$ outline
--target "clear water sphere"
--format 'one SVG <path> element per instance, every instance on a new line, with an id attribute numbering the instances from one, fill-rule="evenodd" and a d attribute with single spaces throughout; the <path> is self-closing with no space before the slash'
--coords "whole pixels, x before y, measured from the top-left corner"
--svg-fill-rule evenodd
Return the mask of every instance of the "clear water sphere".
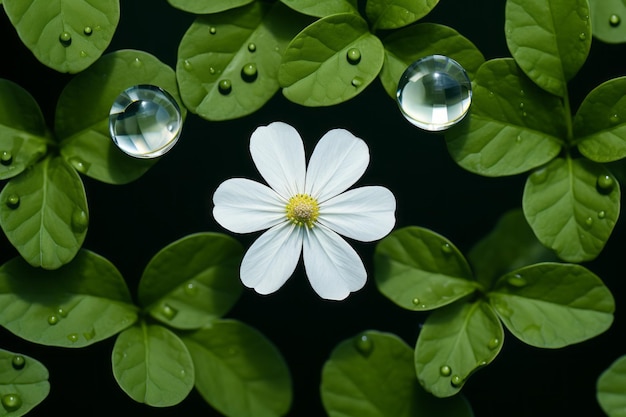
<path id="1" fill-rule="evenodd" d="M 442 131 L 452 126 L 462 120 L 470 108 L 472 92 L 470 79 L 463 67 L 454 60 L 448 57 L 440 55 L 432 55 L 423 58 L 410 65 L 401 76 L 397 90 L 397 100 L 402 113 L 409 122 L 422 129 L 429 131 Z"/>
<path id="2" fill-rule="evenodd" d="M 171 149 L 177 141 L 182 130 L 182 120 L 181 111 L 175 99 L 168 93 L 159 87 L 152 85 L 136 85 L 125 90 L 115 100 L 111 108 L 109 118 L 109 127 L 112 140 L 122 151 L 131 156 L 138 158 L 154 158 L 162 155 Z"/>

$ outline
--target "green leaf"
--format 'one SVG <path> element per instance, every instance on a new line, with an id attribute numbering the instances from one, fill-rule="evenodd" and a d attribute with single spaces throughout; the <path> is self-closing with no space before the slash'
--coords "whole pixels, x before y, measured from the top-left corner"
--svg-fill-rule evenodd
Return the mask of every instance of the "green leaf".
<path id="1" fill-rule="evenodd" d="M 46 398 L 50 390 L 50 385 L 48 381 L 49 376 L 48 371 L 43 364 L 31 357 L 1 349 L 0 350 L 0 394 L 2 397 L 2 407 L 0 407 L 0 417 L 18 417 L 26 414 Z"/>
<path id="2" fill-rule="evenodd" d="M 566 158 L 558 158 L 531 174 L 526 182 L 523 199 L 523 208 L 526 218 L 537 237 L 543 244 L 556 251 L 560 258 L 569 262 L 580 262 L 594 259 L 602 250 L 612 231 L 619 216 L 620 206 L 620 190 L 616 180 L 605 167 L 585 159 Z"/>
<path id="3" fill-rule="evenodd" d="M 380 29 L 395 29 L 403 27 L 415 22 L 426 15 L 438 4 L 439 0 L 367 0 L 365 12 L 372 25 L 373 31 Z"/>
<path id="4" fill-rule="evenodd" d="M 216 320 L 209 326 L 187 335 L 182 338 L 192 356 L 196 371 L 195 386 L 205 400 L 221 413 L 230 417 L 276 417 L 285 415 L 290 408 L 292 397 L 291 378 L 286 364 L 280 353 L 272 343 L 256 330 L 240 322 L 232 320 Z"/>
<path id="5" fill-rule="evenodd" d="M 16 29 L 21 40 L 33 53 L 38 60 L 49 67 L 61 72 L 77 73 L 85 69 L 97 60 L 108 46 L 115 32 L 120 16 L 119 0 L 4 0 L 4 8 L 11 22 Z"/>
<path id="6" fill-rule="evenodd" d="M 519 174 L 546 163 L 558 155 L 561 149 L 562 138 L 566 137 L 566 115 L 561 100 L 540 89 L 522 73 L 512 59 L 496 59 L 483 63 L 476 75 L 473 87 L 472 106 L 467 120 L 445 133 L 448 150 L 454 160 L 462 167 L 472 172 L 487 176 L 502 176 Z"/>
<path id="7" fill-rule="evenodd" d="M 553 94 L 562 97 L 567 96 L 567 81 L 573 78 L 586 60 L 591 44 L 591 30 L 588 0 L 508 0 L 505 9 L 505 29 L 508 48 L 522 70 L 540 87 Z"/>
<path id="8" fill-rule="evenodd" d="M 286 50 L 279 70 L 278 77 L 284 96 L 291 101 L 306 106 L 328 106 L 344 102 L 357 95 L 374 80 L 381 70 L 384 59 L 384 48 L 379 39 L 370 32 L 367 23 L 359 16 L 345 12 L 325 17 L 308 26 L 292 40 Z"/>
<path id="9" fill-rule="evenodd" d="M 105 339 L 119 332 L 133 323 L 137 317 L 137 309 L 133 304 L 124 280 L 117 269 L 107 260 L 92 252 L 81 250 L 72 262 L 56 270 L 46 270 L 31 267 L 20 258 L 14 258 L 0 267 L 0 324 L 21 338 L 40 344 L 67 347 L 83 347 Z"/>
<path id="10" fill-rule="evenodd" d="M 47 137 L 49 136 L 41 110 L 32 96 L 18 85 L 8 80 L 0 79 L 0 179 L 5 179 L 16 176 L 43 156 L 47 150 Z"/>
<path id="11" fill-rule="evenodd" d="M 342 342 L 334 350 L 322 369 L 321 395 L 324 407 L 330 417 L 356 416 L 363 417 L 413 417 L 428 416 L 469 417 L 473 416 L 470 406 L 462 395 L 444 399 L 438 399 L 427 393 L 421 388 L 417 380 L 413 365 L 413 350 L 395 335 L 370 330 Z"/>
<path id="12" fill-rule="evenodd" d="M 574 134 L 579 142 L 578 148 L 583 155 L 596 162 L 610 162 L 626 157 L 626 98 L 623 93 L 626 86 L 626 77 L 620 77 L 608 81 L 600 85 L 590 92 L 579 108 L 574 119 Z"/>
<path id="13" fill-rule="evenodd" d="M 597 399 L 603 411 L 610 417 L 622 417 L 626 416 L 626 354 L 613 362 L 600 376 L 597 382 Z"/>
<path id="14" fill-rule="evenodd" d="M 621 21 L 626 15 L 626 3 L 622 0 L 589 0 L 591 15 L 593 36 L 599 40 L 608 43 L 622 43 L 626 42 L 626 25 Z"/>
<path id="15" fill-rule="evenodd" d="M 555 254 L 540 243 L 537 239 L 525 218 L 522 210 L 516 209 L 505 213 L 498 221 L 493 230 L 476 244 L 472 248 L 468 254 L 468 259 L 473 268 L 477 280 L 487 289 L 491 288 L 497 278 L 506 273 L 533 263 L 557 260 Z"/>
<path id="16" fill-rule="evenodd" d="M 469 265 L 457 248 L 447 239 L 429 230 L 413 226 L 396 230 L 377 244 L 374 257 L 375 279 L 380 291 L 399 306 L 412 310 L 429 310 L 441 307 L 475 291 L 479 287 L 473 278 Z"/>
<path id="17" fill-rule="evenodd" d="M 57 106 L 55 118 L 55 128 L 57 136 L 61 141 L 61 155 L 81 173 L 103 182 L 115 184 L 127 183 L 138 178 L 150 168 L 158 159 L 142 159 L 130 157 L 119 149 L 111 139 L 109 129 L 109 113 L 113 103 L 120 93 L 129 87 L 140 84 L 149 84 L 161 87 L 173 96 L 179 103 L 183 117 L 187 114 L 178 95 L 178 90 L 174 71 L 153 56 L 145 52 L 130 50 L 120 50 L 104 56 L 87 70 L 72 79 L 61 93 Z"/>
<path id="18" fill-rule="evenodd" d="M 185 399 L 193 387 L 195 375 L 195 369 L 189 352 L 185 345 L 178 336 L 166 328 L 159 325 L 148 325 L 143 320 L 135 325 L 125 330 L 117 337 L 112 354 L 113 374 L 120 387 L 135 401 L 156 407 L 166 407 L 176 405 Z"/>
<path id="19" fill-rule="evenodd" d="M 83 243 L 88 227 L 88 209 L 84 187 L 78 174 L 61 157 L 48 157 L 8 183 L 0 194 L 0 225 L 9 240 L 25 260 L 33 266 L 49 269 L 55 269 L 71 261 Z"/>
<path id="20" fill-rule="evenodd" d="M 169 5 L 184 11 L 196 14 L 207 14 L 216 13 L 235 8 L 251 3 L 253 0 L 212 0 L 208 1 L 204 0 L 168 0 Z"/>
<path id="21" fill-rule="evenodd" d="M 153 317 L 175 328 L 184 329 L 198 328 L 223 315 L 232 307 L 241 294 L 242 286 L 239 277 L 239 266 L 243 252 L 241 244 L 229 236 L 215 233 L 200 233 L 187 236 L 165 247 L 151 259 L 143 273 L 138 290 L 139 301 Z"/>
<path id="22" fill-rule="evenodd" d="M 490 305 L 483 301 L 470 302 L 460 301 L 434 312 L 427 319 L 419 335 L 415 350 L 415 365 L 418 378 L 423 387 L 437 397 L 448 397 L 457 393 L 473 372 L 490 363 L 498 354 L 502 345 L 504 334 L 501 323 Z"/>
<path id="23" fill-rule="evenodd" d="M 380 78 L 385 89 L 390 96 L 395 100 L 399 79 L 410 64 L 429 55 L 441 54 L 456 60 L 467 72 L 471 79 L 485 59 L 473 43 L 450 27 L 431 23 L 423 23 L 410 26 L 393 32 L 382 40 L 385 50 L 385 60 L 380 74 Z"/>
<path id="24" fill-rule="evenodd" d="M 309 19 L 294 12 L 279 2 L 272 5 L 265 2 L 256 1 L 250 5 L 219 14 L 198 17 L 183 36 L 178 50 L 177 75 L 181 93 L 186 106 L 193 112 L 208 120 L 225 120 L 238 118 L 252 113 L 262 107 L 279 89 L 277 75 L 283 52 L 290 40 L 305 26 Z"/>
<path id="25" fill-rule="evenodd" d="M 580 265 L 552 263 L 544 263 L 525 267 L 502 276 L 488 296 L 497 313 L 511 333 L 524 342 L 533 346 L 544 348 L 558 348 L 583 341 L 594 337 L 608 329 L 613 321 L 615 305 L 613 297 L 608 289 L 598 277 Z"/>
<path id="26" fill-rule="evenodd" d="M 351 13 L 358 14 L 358 7 L 357 0 L 281 0 L 284 4 L 297 11 L 304 14 L 317 17 L 325 17 L 333 14 L 346 13 Z"/>

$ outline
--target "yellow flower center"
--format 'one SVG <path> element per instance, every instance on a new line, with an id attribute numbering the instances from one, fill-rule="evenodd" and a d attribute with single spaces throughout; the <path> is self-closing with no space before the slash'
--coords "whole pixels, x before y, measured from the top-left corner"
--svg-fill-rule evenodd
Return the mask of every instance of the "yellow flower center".
<path id="1" fill-rule="evenodd" d="M 313 227 L 319 215 L 319 207 L 316 199 L 307 194 L 297 194 L 289 199 L 289 201 L 286 206 L 286 217 L 294 224 L 301 226 L 305 226 L 309 228 Z"/>

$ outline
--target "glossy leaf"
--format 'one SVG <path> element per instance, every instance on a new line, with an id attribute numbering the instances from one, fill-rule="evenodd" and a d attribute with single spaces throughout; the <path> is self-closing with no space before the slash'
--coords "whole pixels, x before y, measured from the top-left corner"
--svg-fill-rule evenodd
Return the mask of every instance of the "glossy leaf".
<path id="1" fill-rule="evenodd" d="M 437 397 L 448 397 L 457 393 L 473 372 L 491 362 L 498 354 L 502 345 L 504 334 L 500 321 L 490 305 L 483 301 L 470 302 L 460 301 L 433 312 L 427 319 L 419 335 L 415 350 L 415 365 L 418 378 L 423 387 Z"/>
<path id="2" fill-rule="evenodd" d="M 367 0 L 366 5 L 365 12 L 372 26 L 373 30 L 384 29 L 395 29 L 403 27 L 413 23 L 426 15 L 438 4 L 439 0 Z"/>
<path id="3" fill-rule="evenodd" d="M 399 79 L 410 64 L 429 55 L 440 54 L 455 59 L 467 72 L 471 79 L 485 59 L 473 43 L 450 27 L 431 23 L 413 25 L 396 31 L 383 38 L 383 43 L 385 50 L 385 60 L 380 74 L 380 78 L 387 93 L 395 100 Z"/>
<path id="4" fill-rule="evenodd" d="M 478 287 L 472 276 L 472 272 L 464 257 L 452 243 L 445 238 L 429 230 L 417 227 L 407 227 L 395 231 L 378 243 L 374 256 L 375 278 L 378 288 L 383 294 L 401 307 L 412 310 L 430 310 L 449 304 L 458 299 L 475 291 Z"/>
<path id="5" fill-rule="evenodd" d="M 588 0 L 507 0 L 505 11 L 505 29 L 508 48 L 522 70 L 539 86 L 552 94 L 562 97 L 567 96 L 567 81 L 573 78 L 586 60 L 591 44 L 591 30 Z"/>
<path id="6" fill-rule="evenodd" d="M 156 407 L 164 407 L 176 405 L 185 399 L 193 387 L 195 375 L 195 368 L 188 350 L 179 337 L 169 330 L 159 325 L 149 325 L 142 321 L 134 326 L 123 331 L 118 337 L 113 348 L 112 358 L 113 374 L 120 387 L 135 401 Z"/>
<path id="7" fill-rule="evenodd" d="M 358 14 L 358 9 L 357 0 L 281 0 L 284 4 L 297 11 L 304 14 L 317 17 L 323 17 L 334 14 L 343 13 L 351 13 Z"/>
<path id="8" fill-rule="evenodd" d="M 165 247 L 151 259 L 143 273 L 138 290 L 139 301 L 153 317 L 173 327 L 184 329 L 198 328 L 223 315 L 230 309 L 240 296 L 243 287 L 239 279 L 239 267 L 243 252 L 242 246 L 234 239 L 225 235 L 214 233 L 200 233 L 185 237 Z"/>
<path id="9" fill-rule="evenodd" d="M 491 288 L 497 279 L 504 274 L 516 269 L 535 263 L 547 261 L 556 261 L 556 255 L 539 242 L 526 221 L 522 210 L 516 209 L 506 213 L 500 218 L 491 232 L 473 246 L 468 254 L 468 258 L 477 280 L 487 289 Z"/>
<path id="10" fill-rule="evenodd" d="M 291 378 L 286 364 L 280 353 L 272 343 L 256 330 L 240 322 L 232 320 L 216 320 L 209 326 L 184 336 L 183 339 L 192 356 L 196 371 L 196 388 L 205 400 L 221 413 L 230 417 L 275 417 L 285 415 L 290 407 L 292 396 Z"/>
<path id="11" fill-rule="evenodd" d="M 622 0 L 588 0 L 591 13 L 592 29 L 594 37 L 604 42 L 611 43 L 622 43 L 626 42 L 626 25 L 624 25 L 623 19 L 626 18 L 626 3 Z"/>
<path id="12" fill-rule="evenodd" d="M 95 62 L 109 45 L 116 29 L 120 15 L 119 0 L 4 0 L 4 8 L 11 22 L 15 27 L 21 40 L 33 53 L 38 60 L 49 67 L 61 72 L 77 73 L 85 69 Z"/>
<path id="13" fill-rule="evenodd" d="M 597 382 L 597 399 L 603 411 L 610 417 L 622 417 L 626 416 L 626 355 L 614 361 L 600 376 Z"/>
<path id="14" fill-rule="evenodd" d="M 308 18 L 294 12 L 279 2 L 272 5 L 265 2 L 255 1 L 250 5 L 218 14 L 198 17 L 184 35 L 179 46 L 177 66 L 177 77 L 184 103 L 191 111 L 208 120 L 225 120 L 238 118 L 252 113 L 262 107 L 279 89 L 277 75 L 283 52 L 289 42 L 308 22 Z"/>
<path id="15" fill-rule="evenodd" d="M 243 6 L 250 3 L 255 0 L 208 0 L 168 0 L 169 4 L 174 7 L 190 13 L 199 14 L 209 14 L 216 13 L 235 8 Z"/>
<path id="16" fill-rule="evenodd" d="M 50 390 L 49 375 L 48 371 L 42 363 L 31 357 L 1 349 L 0 350 L 0 394 L 3 398 L 3 405 L 0 409 L 0 417 L 18 417 L 26 414 L 45 399 L 48 395 Z M 6 406 L 5 401 L 14 407 Z"/>
<path id="17" fill-rule="evenodd" d="M 142 175 L 155 163 L 157 159 L 145 160 L 131 157 L 121 151 L 111 140 L 109 129 L 109 112 L 114 101 L 120 93 L 129 87 L 140 84 L 151 84 L 161 87 L 173 96 L 179 103 L 183 117 L 187 113 L 179 97 L 174 71 L 153 56 L 145 52 L 130 50 L 119 50 L 104 56 L 87 70 L 72 79 L 61 93 L 57 106 L 55 118 L 55 128 L 57 136 L 61 141 L 61 155 L 81 173 L 103 182 L 117 184 L 129 183 Z"/>
<path id="18" fill-rule="evenodd" d="M 613 321 L 615 305 L 613 297 L 608 289 L 598 277 L 580 265 L 553 263 L 543 263 L 525 267 L 502 276 L 492 292 L 488 294 L 491 303 L 509 331 L 519 339 L 530 345 L 543 348 L 558 348 L 583 341 L 594 337 L 608 329 Z"/>
<path id="19" fill-rule="evenodd" d="M 550 164 L 532 173 L 526 182 L 523 199 L 523 208 L 526 218 L 537 237 L 542 243 L 555 251 L 561 259 L 571 262 L 579 262 L 594 259 L 601 251 L 609 238 L 619 216 L 620 206 L 620 191 L 618 182 L 605 167 L 585 159 L 573 159 L 568 157 L 555 159 Z"/>
<path id="20" fill-rule="evenodd" d="M 0 194 L 0 225 L 9 240 L 23 258 L 33 266 L 49 269 L 55 269 L 71 261 L 83 243 L 88 227 L 88 211 L 85 191 L 79 175 L 60 157 L 48 157 L 8 183 Z"/>
<path id="21" fill-rule="evenodd" d="M 72 262 L 56 270 L 46 270 L 31 267 L 20 258 L 14 258 L 0 267 L 0 324 L 21 338 L 40 344 L 67 347 L 83 347 L 105 339 L 119 332 L 133 323 L 137 317 L 137 309 L 133 304 L 124 280 L 117 269 L 108 261 L 100 256 L 82 249 Z"/>
<path id="22" fill-rule="evenodd" d="M 428 416 L 469 417 L 473 416 L 470 406 L 462 395 L 444 399 L 438 399 L 425 392 L 418 383 L 413 365 L 413 350 L 395 335 L 370 330 L 340 343 L 333 351 L 322 369 L 321 395 L 324 407 L 330 417 L 356 416 L 363 417 L 417 417 Z"/>
<path id="23" fill-rule="evenodd" d="M 626 88 L 626 77 L 619 77 L 606 82 L 592 90 L 584 100 L 574 118 L 574 133 L 579 143 L 578 148 L 583 155 L 596 162 L 610 162 L 626 157 L 626 98 L 623 93 Z"/>
<path id="24" fill-rule="evenodd" d="M 524 172 L 548 162 L 558 155 L 561 149 L 562 140 L 566 137 L 565 114 L 561 100 L 554 96 L 540 89 L 521 72 L 512 59 L 494 59 L 482 65 L 477 73 L 474 81 L 471 113 L 465 122 L 449 130 L 446 134 L 446 140 L 449 153 L 458 164 L 469 171 L 486 176 L 502 176 L 518 174 Z"/>
<path id="25" fill-rule="evenodd" d="M 278 78 L 285 97 L 295 103 L 307 106 L 328 106 L 344 102 L 357 95 L 376 78 L 380 71 L 384 60 L 384 48 L 379 39 L 370 32 L 367 23 L 359 16 L 349 13 L 343 13 L 325 17 L 308 26 L 289 43 L 279 69 Z M 349 53 L 354 54 L 354 58 L 348 58 Z"/>
<path id="26" fill-rule="evenodd" d="M 49 136 L 41 110 L 32 96 L 25 90 L 16 84 L 8 80 L 0 79 L 0 179 L 5 179 L 16 176 L 26 168 L 34 163 L 47 152 L 47 137 Z"/>

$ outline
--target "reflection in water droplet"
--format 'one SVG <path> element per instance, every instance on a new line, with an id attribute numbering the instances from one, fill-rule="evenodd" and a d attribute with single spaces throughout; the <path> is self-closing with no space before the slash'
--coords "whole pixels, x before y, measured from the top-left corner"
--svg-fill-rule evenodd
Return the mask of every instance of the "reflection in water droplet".
<path id="1" fill-rule="evenodd" d="M 6 411 L 10 412 L 18 410 L 22 405 L 22 399 L 18 394 L 12 393 L 3 395 L 1 401 L 2 405 Z"/>
<path id="2" fill-rule="evenodd" d="M 47 320 L 48 324 L 53 325 L 57 324 L 59 321 L 59 317 L 55 315 L 50 315 Z"/>
<path id="3" fill-rule="evenodd" d="M 372 340 L 365 334 L 361 334 L 354 339 L 354 344 L 356 349 L 361 355 L 365 356 L 369 356 L 374 348 Z"/>
<path id="4" fill-rule="evenodd" d="M 161 308 L 161 312 L 166 319 L 170 320 L 174 319 L 178 312 L 177 310 L 168 304 L 164 304 Z"/>
<path id="5" fill-rule="evenodd" d="M 614 14 L 612 15 L 611 15 L 609 19 L 609 23 L 612 27 L 616 27 L 620 25 L 621 21 L 621 19 L 618 15 Z"/>
<path id="6" fill-rule="evenodd" d="M 59 40 L 62 45 L 66 47 L 70 45 L 71 45 L 72 39 L 71 34 L 68 32 L 62 32 L 59 36 Z"/>
<path id="7" fill-rule="evenodd" d="M 67 335 L 68 340 L 73 343 L 77 342 L 79 338 L 78 334 L 74 333 Z"/>
<path id="8" fill-rule="evenodd" d="M 604 219 L 606 216 L 606 212 L 603 210 L 602 210 L 598 212 L 597 215 L 599 219 Z"/>
<path id="9" fill-rule="evenodd" d="M 487 347 L 491 350 L 493 350 L 499 347 L 500 345 L 500 340 L 497 338 L 492 338 L 488 343 Z"/>
<path id="10" fill-rule="evenodd" d="M 193 66 L 191 62 L 188 60 L 184 60 L 183 65 L 184 69 L 187 71 L 191 71 L 193 70 Z"/>
<path id="11" fill-rule="evenodd" d="M 24 368 L 26 361 L 23 355 L 15 355 L 12 359 L 12 367 L 16 370 L 20 370 Z"/>
<path id="12" fill-rule="evenodd" d="M 211 26 L 209 29 L 210 34 L 214 35 L 218 32 L 217 31 L 216 27 Z"/>
<path id="13" fill-rule="evenodd" d="M 256 46 L 257 45 L 253 43 L 249 43 L 247 48 L 248 48 L 249 53 L 250 52 L 255 52 L 257 48 Z"/>
<path id="14" fill-rule="evenodd" d="M 355 65 L 359 63 L 361 59 L 361 53 L 359 49 L 355 48 L 351 48 L 347 51 L 346 55 L 346 59 L 351 65 Z"/>
<path id="15" fill-rule="evenodd" d="M 226 79 L 224 79 L 219 81 L 218 88 L 219 92 L 223 95 L 227 95 L 231 92 L 232 88 L 232 84 L 230 80 Z"/>
<path id="16" fill-rule="evenodd" d="M 607 193 L 611 192 L 614 186 L 614 181 L 613 179 L 610 175 L 606 174 L 602 174 L 604 175 L 599 175 L 597 178 L 596 184 L 599 191 L 603 193 Z"/>
<path id="17" fill-rule="evenodd" d="M 0 154 L 0 163 L 3 165 L 7 166 L 11 164 L 13 159 L 12 154 L 10 151 L 2 151 Z"/>
<path id="18" fill-rule="evenodd" d="M 516 275 L 511 276 L 507 279 L 507 283 L 512 286 L 515 287 L 520 288 L 525 286 L 528 284 L 526 280 L 519 274 L 514 274 Z"/>
<path id="19" fill-rule="evenodd" d="M 197 295 L 198 291 L 198 287 L 192 282 L 190 282 L 185 285 L 184 290 L 185 294 L 189 296 L 193 296 Z"/>
<path id="20" fill-rule="evenodd" d="M 181 111 L 175 99 L 163 89 L 152 85 L 139 85 L 128 88 L 117 97 L 110 110 L 109 123 L 110 133 L 114 143 L 124 152 L 131 156 L 139 158 L 153 158 L 163 155 L 173 147 L 178 140 L 182 130 L 182 118 Z"/>
<path id="21" fill-rule="evenodd" d="M 89 218 L 87 213 L 83 210 L 78 209 L 72 215 L 71 225 L 74 232 L 77 233 L 83 233 L 87 229 L 89 222 Z"/>
<path id="22" fill-rule="evenodd" d="M 460 64 L 450 58 L 438 54 L 420 59 L 409 66 L 400 78 L 397 91 L 397 101 L 403 114 L 408 121 L 420 128 L 430 131 L 441 131 L 446 129 L 462 120 L 469 110 L 471 102 L 471 83 L 467 74 Z"/>
<path id="23" fill-rule="evenodd" d="M 20 204 L 20 197 L 16 194 L 12 194 L 7 197 L 6 204 L 8 208 L 14 209 L 18 208 Z"/>
<path id="24" fill-rule="evenodd" d="M 363 79 L 360 77 L 356 76 L 352 79 L 351 84 L 352 86 L 357 88 L 363 85 Z"/>
<path id="25" fill-rule="evenodd" d="M 258 72 L 256 64 L 252 63 L 248 63 L 243 66 L 241 71 L 241 75 L 242 79 L 246 82 L 251 82 L 255 81 L 258 75 Z"/>
<path id="26" fill-rule="evenodd" d="M 450 382 L 453 387 L 457 388 L 463 385 L 463 379 L 458 375 L 454 375 L 453 377 L 452 375 Z"/>
<path id="27" fill-rule="evenodd" d="M 440 367 L 440 375 L 443 376 L 450 376 L 452 371 L 450 367 L 446 365 L 444 365 Z"/>
<path id="28" fill-rule="evenodd" d="M 83 30 L 83 31 L 86 36 L 90 36 L 93 32 L 93 30 L 90 26 L 86 26 Z"/>
<path id="29" fill-rule="evenodd" d="M 450 244 L 446 242 L 442 244 L 441 249 L 444 254 L 452 254 L 454 250 Z"/>

